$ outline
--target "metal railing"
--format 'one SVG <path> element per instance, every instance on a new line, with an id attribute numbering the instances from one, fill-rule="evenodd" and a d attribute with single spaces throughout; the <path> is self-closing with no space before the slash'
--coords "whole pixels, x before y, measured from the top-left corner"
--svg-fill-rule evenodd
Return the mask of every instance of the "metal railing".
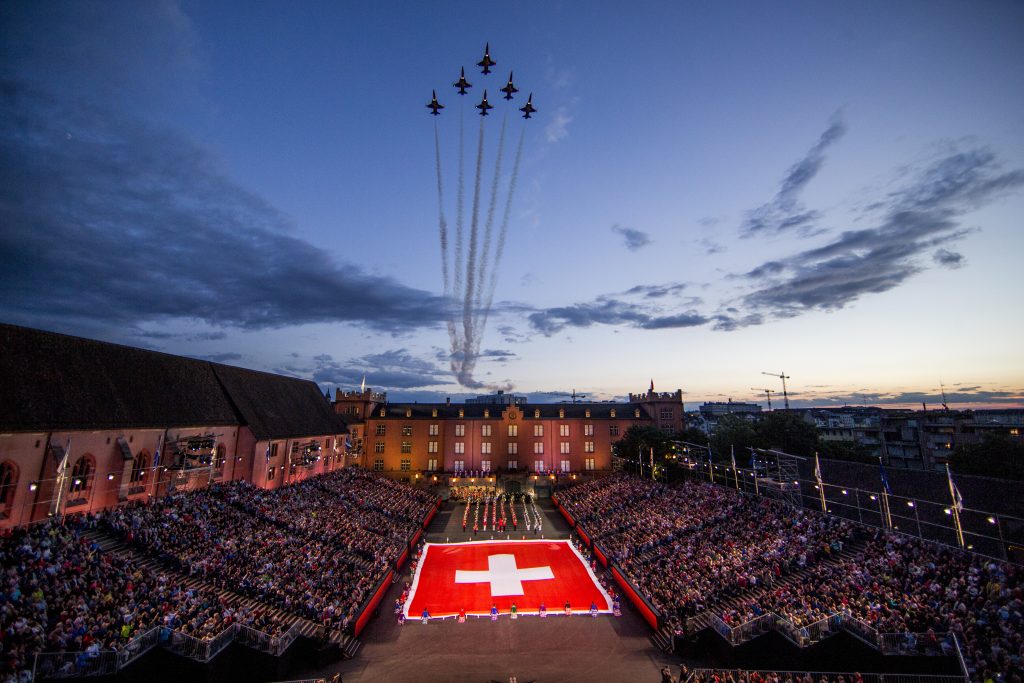
<path id="1" fill-rule="evenodd" d="M 246 647 L 276 656 L 281 656 L 298 637 L 300 633 L 300 625 L 297 620 L 285 633 L 273 636 L 243 624 L 236 625 L 235 641 Z"/>
<path id="2" fill-rule="evenodd" d="M 775 627 L 775 615 L 771 613 L 766 613 L 742 624 L 733 626 L 726 623 L 716 615 L 710 615 L 711 625 L 718 633 L 732 645 L 739 645 L 760 635 Z"/>
<path id="3" fill-rule="evenodd" d="M 763 669 L 718 669 L 703 668 L 692 670 L 687 683 L 709 683 L 716 674 L 722 678 L 729 674 L 737 681 L 741 676 L 748 681 L 752 675 L 765 676 L 775 675 L 784 680 L 790 677 L 794 680 L 803 680 L 808 674 L 815 683 L 824 680 L 835 683 L 841 675 L 845 680 L 850 681 L 857 675 L 863 683 L 964 683 L 965 678 L 961 676 L 949 675 L 889 673 L 870 673 L 856 674 L 852 672 L 802 671 Z"/>
<path id="4" fill-rule="evenodd" d="M 232 624 L 210 639 L 200 639 L 179 631 L 171 632 L 168 648 L 176 654 L 203 663 L 207 663 L 234 641 L 237 630 L 237 625 Z"/>
<path id="5" fill-rule="evenodd" d="M 163 629 L 160 627 L 154 627 L 129 641 L 124 647 L 117 651 L 117 669 L 123 668 L 144 654 L 156 647 L 160 642 L 160 636 Z"/>
<path id="6" fill-rule="evenodd" d="M 98 650 L 91 652 L 84 651 L 74 652 L 59 652 L 37 653 L 33 668 L 33 680 L 111 675 L 116 673 L 118 669 L 118 650 Z"/>
<path id="7" fill-rule="evenodd" d="M 934 633 L 878 633 L 878 648 L 883 654 L 936 656 L 951 655 L 956 648 L 950 634 L 938 635 Z"/>

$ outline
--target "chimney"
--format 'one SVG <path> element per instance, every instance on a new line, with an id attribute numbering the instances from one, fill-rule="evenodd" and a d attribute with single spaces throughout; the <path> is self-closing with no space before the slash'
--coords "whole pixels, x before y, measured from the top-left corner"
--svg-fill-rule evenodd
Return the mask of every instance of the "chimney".
<path id="1" fill-rule="evenodd" d="M 446 405 L 449 406 L 451 405 L 451 399 L 450 397 L 446 397 Z"/>

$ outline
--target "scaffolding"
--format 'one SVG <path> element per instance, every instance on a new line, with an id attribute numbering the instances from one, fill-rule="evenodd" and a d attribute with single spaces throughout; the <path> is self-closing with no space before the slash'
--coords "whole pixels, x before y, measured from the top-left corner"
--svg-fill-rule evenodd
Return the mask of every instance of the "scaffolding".
<path id="1" fill-rule="evenodd" d="M 802 506 L 801 489 L 799 481 L 799 461 L 807 458 L 774 450 L 750 448 L 754 465 L 754 473 L 757 487 L 773 496 L 797 506 Z"/>

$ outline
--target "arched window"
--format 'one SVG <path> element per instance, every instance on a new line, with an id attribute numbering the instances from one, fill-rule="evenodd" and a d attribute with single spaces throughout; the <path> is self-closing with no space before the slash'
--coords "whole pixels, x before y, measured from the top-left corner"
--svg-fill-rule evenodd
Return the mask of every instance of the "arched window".
<path id="1" fill-rule="evenodd" d="M 17 467 L 11 461 L 4 461 L 0 467 L 0 513 L 8 514 L 13 504 L 18 480 L 18 474 Z"/>
<path id="2" fill-rule="evenodd" d="M 90 458 L 86 456 L 81 456 L 75 463 L 72 469 L 69 486 L 69 492 L 74 493 L 87 493 L 91 483 L 90 479 L 93 474 L 93 466 Z"/>
<path id="3" fill-rule="evenodd" d="M 147 470 L 149 466 L 149 456 L 143 452 L 136 457 L 133 464 L 130 479 L 130 483 L 138 483 L 143 481 Z"/>

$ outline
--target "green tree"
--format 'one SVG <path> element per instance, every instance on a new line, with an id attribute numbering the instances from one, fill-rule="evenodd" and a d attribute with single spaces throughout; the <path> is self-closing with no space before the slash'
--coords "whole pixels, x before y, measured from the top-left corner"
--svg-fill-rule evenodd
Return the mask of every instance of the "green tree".
<path id="1" fill-rule="evenodd" d="M 808 457 L 813 457 L 819 445 L 818 435 L 816 427 L 802 418 L 800 414 L 788 411 L 773 411 L 764 415 L 754 428 L 756 436 L 756 447 L 781 450 L 786 453 Z"/>
<path id="2" fill-rule="evenodd" d="M 613 447 L 615 455 L 628 461 L 637 461 L 642 455 L 642 461 L 645 469 L 649 466 L 651 449 L 653 448 L 656 464 L 663 464 L 665 455 L 672 452 L 674 436 L 657 427 L 649 425 L 634 425 L 625 432 L 620 440 L 615 443 Z M 635 464 L 627 465 L 627 469 L 634 471 L 639 467 Z"/>
<path id="3" fill-rule="evenodd" d="M 711 438 L 711 443 L 714 461 L 730 462 L 730 449 L 735 448 L 736 453 L 745 453 L 748 447 L 760 447 L 760 442 L 754 425 L 743 416 L 733 414 L 724 416 L 719 420 Z M 737 462 L 741 461 L 738 455 Z"/>
<path id="4" fill-rule="evenodd" d="M 1004 434 L 986 433 L 978 444 L 957 444 L 950 459 L 950 466 L 956 473 L 1024 480 L 1024 445 Z"/>

